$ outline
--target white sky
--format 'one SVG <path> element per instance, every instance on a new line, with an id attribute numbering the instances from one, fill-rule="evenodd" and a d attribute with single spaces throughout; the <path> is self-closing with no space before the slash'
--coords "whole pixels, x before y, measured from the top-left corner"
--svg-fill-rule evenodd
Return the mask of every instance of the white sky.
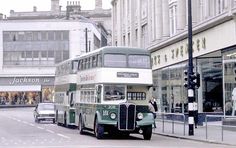
<path id="1" fill-rule="evenodd" d="M 49 11 L 51 8 L 51 0 L 0 0 L 0 13 L 9 16 L 10 9 L 11 10 L 13 10 L 17 12 L 32 11 L 33 11 L 33 6 L 35 6 L 37 7 L 37 11 Z M 90 10 L 94 9 L 95 5 L 95 0 L 60 0 L 60 5 L 62 6 L 62 10 L 64 10 L 66 9 L 67 1 L 80 1 L 80 3 L 82 10 Z M 103 8 L 106 9 L 111 8 L 111 0 L 103 0 Z"/>

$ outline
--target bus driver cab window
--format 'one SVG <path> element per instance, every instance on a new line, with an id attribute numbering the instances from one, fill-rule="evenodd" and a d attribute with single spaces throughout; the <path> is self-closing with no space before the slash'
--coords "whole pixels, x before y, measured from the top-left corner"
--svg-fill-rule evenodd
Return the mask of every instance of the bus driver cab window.
<path id="1" fill-rule="evenodd" d="M 121 100 L 125 99 L 125 95 L 124 97 L 125 91 L 125 86 L 119 85 L 108 85 L 104 86 L 104 91 L 105 95 L 104 100 L 108 101 L 111 100 Z"/>
<path id="2" fill-rule="evenodd" d="M 96 87 L 96 91 L 95 102 L 100 103 L 101 103 L 101 93 L 102 87 L 103 86 L 99 85 L 97 86 Z"/>

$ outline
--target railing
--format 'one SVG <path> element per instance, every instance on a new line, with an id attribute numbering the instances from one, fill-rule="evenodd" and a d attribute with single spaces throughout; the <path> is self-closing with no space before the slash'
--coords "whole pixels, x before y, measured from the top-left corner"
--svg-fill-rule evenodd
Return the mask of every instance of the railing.
<path id="1" fill-rule="evenodd" d="M 206 115 L 205 120 L 206 128 L 205 132 L 205 136 L 206 140 L 209 140 L 209 131 L 210 133 L 209 126 L 214 127 L 216 128 L 211 130 L 212 131 L 214 130 L 214 140 L 218 140 L 216 138 L 220 133 L 220 139 L 222 142 L 229 139 L 229 137 L 233 139 L 235 139 L 236 138 L 236 134 L 231 132 L 233 132 L 236 131 L 236 116 L 231 116 L 215 115 Z M 224 125 L 227 124 L 227 120 L 231 120 L 235 121 L 235 125 Z M 209 124 L 213 122 L 209 121 L 210 118 L 212 121 L 212 118 L 216 118 L 214 120 L 219 122 L 216 124 Z M 224 137 L 224 136 L 228 138 L 226 139 Z M 235 141 L 230 141 L 233 142 Z M 219 119 L 216 119 L 217 118 Z"/>
<path id="2" fill-rule="evenodd" d="M 185 123 L 186 125 L 185 115 L 180 113 L 156 113 L 156 115 L 157 115 L 155 120 L 157 124 L 158 123 L 161 123 L 162 127 L 162 133 L 165 133 L 165 123 L 168 123 L 168 126 L 170 122 L 171 124 L 171 133 L 174 134 L 175 134 L 175 125 L 178 124 L 178 126 L 182 124 L 183 128 L 182 126 L 183 130 L 183 134 L 185 137 Z"/>

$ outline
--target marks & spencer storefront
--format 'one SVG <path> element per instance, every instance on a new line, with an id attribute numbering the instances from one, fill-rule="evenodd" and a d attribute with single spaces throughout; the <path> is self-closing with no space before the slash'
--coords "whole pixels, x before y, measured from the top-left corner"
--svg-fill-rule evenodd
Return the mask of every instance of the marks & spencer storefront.
<path id="1" fill-rule="evenodd" d="M 54 86 L 54 77 L 0 77 L 0 104 L 1 106 L 8 105 L 34 105 L 40 102 L 52 102 L 53 100 Z"/>
<path id="2" fill-rule="evenodd" d="M 211 112 L 229 115 L 235 115 L 236 107 L 236 88 L 236 72 L 236 36 L 235 31 L 236 25 L 235 20 L 230 20 L 212 27 L 198 33 L 193 36 L 193 54 L 194 72 L 198 72 L 201 77 L 200 87 L 195 91 L 196 101 L 198 104 L 198 112 Z M 188 66 L 187 58 L 188 59 L 187 39 L 186 36 L 174 41 L 169 44 L 153 47 L 151 50 L 153 73 L 153 83 L 155 88 L 156 88 L 153 94 L 156 98 L 161 112 L 179 112 L 183 113 L 188 111 L 188 105 L 187 92 L 184 86 L 185 80 L 184 70 L 187 70 Z"/>

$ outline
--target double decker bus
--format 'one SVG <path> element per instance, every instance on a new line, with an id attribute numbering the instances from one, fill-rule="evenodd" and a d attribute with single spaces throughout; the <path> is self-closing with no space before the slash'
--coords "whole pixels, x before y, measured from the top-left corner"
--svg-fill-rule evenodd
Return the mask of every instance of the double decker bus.
<path id="1" fill-rule="evenodd" d="M 148 110 L 148 102 L 149 90 L 152 85 L 152 73 L 150 59 L 150 53 L 146 50 L 137 48 L 117 47 L 104 47 L 85 54 L 79 57 L 79 65 L 77 75 L 77 92 L 76 96 L 78 102 L 75 103 L 76 113 L 76 122 L 80 134 L 83 134 L 87 130 L 93 131 L 98 140 L 99 139 L 103 138 L 104 134 L 107 133 L 113 135 L 118 135 L 127 136 L 132 133 L 138 133 L 143 135 L 144 139 L 150 140 L 152 135 L 152 126 L 154 122 L 153 114 Z"/>
<path id="2" fill-rule="evenodd" d="M 56 64 L 55 81 L 55 85 L 54 83 L 55 91 L 54 101 L 55 107 L 55 121 L 58 125 L 71 126 L 75 126 L 75 110 L 74 106 L 76 97 L 76 85 L 77 80 L 76 79 L 77 75 L 78 63 L 78 58 L 73 58 L 62 62 L 57 65 Z"/>

